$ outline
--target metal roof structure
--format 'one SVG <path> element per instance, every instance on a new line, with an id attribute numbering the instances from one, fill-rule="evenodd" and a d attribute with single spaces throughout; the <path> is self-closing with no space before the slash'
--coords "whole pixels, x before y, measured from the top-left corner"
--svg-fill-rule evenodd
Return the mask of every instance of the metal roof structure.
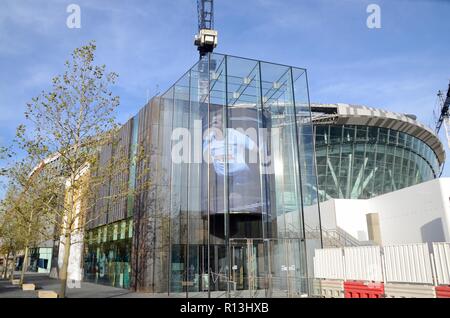
<path id="1" fill-rule="evenodd" d="M 435 134 L 433 130 L 416 120 L 416 115 L 397 113 L 366 106 L 345 104 L 341 103 L 333 104 L 321 104 L 311 103 L 312 119 L 315 124 L 353 125 L 359 125 L 381 127 L 395 130 L 409 134 L 423 141 L 433 150 L 437 157 L 440 165 L 444 162 L 446 157 L 444 148 L 439 138 Z"/>

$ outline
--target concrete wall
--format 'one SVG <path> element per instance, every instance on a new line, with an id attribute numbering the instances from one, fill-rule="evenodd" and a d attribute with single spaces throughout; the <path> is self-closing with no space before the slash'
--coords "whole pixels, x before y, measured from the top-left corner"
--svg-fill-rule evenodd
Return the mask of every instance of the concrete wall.
<path id="1" fill-rule="evenodd" d="M 336 218 L 335 199 L 332 199 L 321 203 L 320 204 L 321 226 L 325 229 L 332 229 L 336 228 L 337 224 Z"/>
<path id="2" fill-rule="evenodd" d="M 369 238 L 369 240 L 374 242 L 379 245 L 383 244 L 382 243 L 381 237 L 381 233 L 379 221 L 379 217 L 378 213 L 367 213 L 366 216 Z"/>
<path id="3" fill-rule="evenodd" d="M 450 228 L 448 223 L 450 212 L 450 177 L 433 180 L 370 199 L 370 206 L 374 212 L 378 212 L 379 216 L 381 235 L 383 245 L 409 243 L 450 241 Z"/>
<path id="4" fill-rule="evenodd" d="M 338 227 L 344 230 L 354 237 L 362 241 L 368 241 L 368 230 L 366 218 L 366 214 L 372 212 L 370 209 L 368 200 L 342 199 L 332 199 L 325 202 L 320 203 L 322 227 L 326 230 L 332 230 Z"/>
<path id="5" fill-rule="evenodd" d="M 341 228 L 345 230 L 351 235 L 356 238 L 362 241 L 368 241 L 368 232 L 366 218 L 366 214 L 370 212 L 367 200 L 347 200 L 339 199 L 335 200 L 336 218 L 337 225 Z"/>
<path id="6" fill-rule="evenodd" d="M 440 178 L 366 200 L 334 199 L 321 203 L 322 226 L 326 229 L 333 229 L 336 225 L 361 241 L 368 240 L 369 236 L 366 215 L 370 213 L 378 213 L 382 245 L 450 241 L 450 178 Z"/>

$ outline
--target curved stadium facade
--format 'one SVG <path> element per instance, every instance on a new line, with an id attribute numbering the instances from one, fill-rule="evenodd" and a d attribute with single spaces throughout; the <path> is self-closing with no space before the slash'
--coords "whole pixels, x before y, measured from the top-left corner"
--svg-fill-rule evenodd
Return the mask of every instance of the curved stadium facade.
<path id="1" fill-rule="evenodd" d="M 415 115 L 400 114 L 369 107 L 343 104 L 311 104 L 315 133 L 318 183 L 320 200 L 325 201 L 332 198 L 357 199 L 366 199 L 430 180 L 438 177 L 445 158 L 445 154 L 443 146 L 436 135 L 428 128 L 417 121 Z"/>

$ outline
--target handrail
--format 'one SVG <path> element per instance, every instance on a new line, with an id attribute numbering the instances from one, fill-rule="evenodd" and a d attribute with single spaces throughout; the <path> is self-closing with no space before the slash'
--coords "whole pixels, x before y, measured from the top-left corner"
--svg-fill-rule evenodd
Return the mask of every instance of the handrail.
<path id="1" fill-rule="evenodd" d="M 314 228 L 306 224 L 305 223 L 305 228 L 306 232 L 312 234 L 322 232 L 322 236 L 324 240 L 328 240 L 333 242 L 337 247 L 346 246 L 360 246 L 362 245 L 361 241 L 360 241 L 338 226 L 334 229 L 327 229 L 323 227 L 318 227 Z"/>

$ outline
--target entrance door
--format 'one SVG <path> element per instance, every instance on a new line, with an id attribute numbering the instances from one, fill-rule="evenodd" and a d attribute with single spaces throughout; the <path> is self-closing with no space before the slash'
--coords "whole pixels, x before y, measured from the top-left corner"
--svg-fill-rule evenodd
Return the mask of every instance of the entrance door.
<path id="1" fill-rule="evenodd" d="M 268 245 L 268 250 L 270 255 L 270 264 L 271 268 L 270 273 L 270 286 L 268 292 L 270 293 L 270 297 L 298 297 L 307 292 L 306 265 L 306 259 L 302 248 L 303 240 L 294 238 L 292 239 L 275 239 L 267 241 Z"/>
<path id="2" fill-rule="evenodd" d="M 230 240 L 231 252 L 231 281 L 235 284 L 231 286 L 233 290 L 247 291 L 251 294 L 247 295 L 250 296 L 257 290 L 261 288 L 260 283 L 261 279 L 264 278 L 264 273 L 259 272 L 264 269 L 263 254 L 263 243 L 261 240 L 247 239 L 240 239 L 238 240 Z"/>
<path id="3" fill-rule="evenodd" d="M 304 262 L 304 257 L 300 251 L 301 245 L 301 240 L 297 239 L 230 239 L 231 264 L 230 281 L 232 282 L 231 291 L 239 292 L 240 296 L 247 297 L 254 297 L 258 296 L 271 297 L 297 297 L 306 292 L 306 284 Z"/>

